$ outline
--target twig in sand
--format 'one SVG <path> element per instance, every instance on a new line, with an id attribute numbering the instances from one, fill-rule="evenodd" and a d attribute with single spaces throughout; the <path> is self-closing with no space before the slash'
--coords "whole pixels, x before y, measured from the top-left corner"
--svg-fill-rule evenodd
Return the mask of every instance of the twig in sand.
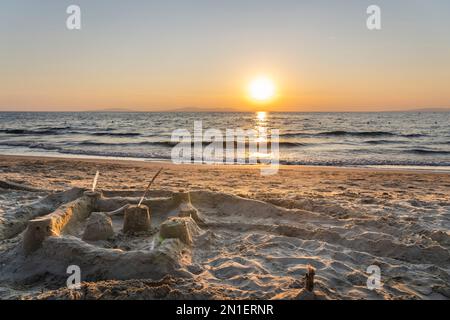
<path id="1" fill-rule="evenodd" d="M 105 214 L 111 217 L 112 216 L 120 214 L 124 212 L 130 205 L 131 204 L 127 204 L 115 210 L 110 212 L 106 212 Z"/>
<path id="2" fill-rule="evenodd" d="M 98 181 L 99 175 L 99 171 L 96 171 L 96 174 L 94 178 L 92 188 L 92 192 L 95 192 L 95 189 Z"/>
<path id="3" fill-rule="evenodd" d="M 163 169 L 164 168 L 160 168 L 160 169 L 155 175 L 149 183 L 144 193 L 139 202 L 138 207 L 140 207 L 152 184 L 156 178 L 160 173 Z"/>

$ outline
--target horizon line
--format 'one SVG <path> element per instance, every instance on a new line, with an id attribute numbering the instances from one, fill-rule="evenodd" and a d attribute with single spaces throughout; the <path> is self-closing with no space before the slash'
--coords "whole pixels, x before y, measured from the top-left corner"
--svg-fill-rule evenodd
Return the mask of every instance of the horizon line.
<path id="1" fill-rule="evenodd" d="M 232 109 L 228 110 L 222 110 L 220 109 L 216 110 L 205 108 L 199 108 L 196 110 L 190 110 L 187 108 L 183 108 L 168 110 L 139 110 L 115 108 L 108 109 L 78 110 L 71 111 L 63 110 L 60 111 L 56 110 L 0 110 L 0 113 L 19 113 L 23 112 L 34 113 L 254 113 L 258 112 L 277 113 L 382 113 L 423 112 L 450 112 L 450 107 L 432 107 L 428 108 L 419 108 L 400 110 L 381 110 L 363 111 L 349 110 L 329 111 L 325 110 L 321 111 L 312 111 L 290 110 L 263 110 L 265 109 L 250 111 L 252 110 L 242 111 Z"/>

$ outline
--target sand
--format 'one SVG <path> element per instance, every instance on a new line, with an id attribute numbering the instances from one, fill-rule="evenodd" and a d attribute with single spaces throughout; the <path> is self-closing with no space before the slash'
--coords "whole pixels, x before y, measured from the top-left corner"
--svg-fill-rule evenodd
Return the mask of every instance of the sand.
<path id="1" fill-rule="evenodd" d="M 315 297 L 321 299 L 450 299 L 450 174 L 416 171 L 319 167 L 281 166 L 278 175 L 261 177 L 259 168 L 250 166 L 207 166 L 131 161 L 0 156 L 0 180 L 28 186 L 0 184 L 0 298 L 5 299 L 244 299 L 300 299 L 308 264 L 315 268 Z M 141 235 L 127 236 L 120 233 L 121 214 L 114 215 L 112 221 L 117 234 L 113 240 L 89 243 L 81 240 L 82 232 L 77 226 L 45 241 L 43 246 L 28 257 L 21 252 L 24 231 L 30 219 L 43 216 L 72 201 L 78 201 L 86 188 L 90 188 L 96 171 L 100 171 L 98 186 L 107 198 L 103 204 L 102 211 L 112 211 L 128 203 L 136 203 L 148 182 L 161 166 L 165 169 L 155 182 L 146 204 L 155 209 L 151 230 Z M 189 211 L 195 212 L 192 241 L 154 242 L 161 224 L 171 215 Z M 86 266 L 81 290 L 65 289 L 65 274 L 61 271 L 74 258 Z M 371 265 L 380 266 L 382 287 L 373 291 L 367 288 L 367 268 Z M 179 190 L 190 191 L 191 206 L 176 200 Z M 155 259 L 156 250 L 162 250 L 159 257 Z"/>

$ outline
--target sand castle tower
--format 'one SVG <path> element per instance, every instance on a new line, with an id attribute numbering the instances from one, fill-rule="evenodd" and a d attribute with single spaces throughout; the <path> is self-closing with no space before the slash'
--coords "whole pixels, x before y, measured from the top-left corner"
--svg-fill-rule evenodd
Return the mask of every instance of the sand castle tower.
<path id="1" fill-rule="evenodd" d="M 204 220 L 201 216 L 198 210 L 192 205 L 191 200 L 190 193 L 183 190 L 178 191 L 180 192 L 174 194 L 174 200 L 178 205 L 178 216 L 181 217 L 190 217 L 198 224 L 204 224 Z"/>
<path id="2" fill-rule="evenodd" d="M 149 231 L 151 226 L 150 211 L 149 207 L 145 205 L 134 205 L 128 207 L 125 209 L 123 229 L 123 233 L 130 233 L 145 232 Z"/>

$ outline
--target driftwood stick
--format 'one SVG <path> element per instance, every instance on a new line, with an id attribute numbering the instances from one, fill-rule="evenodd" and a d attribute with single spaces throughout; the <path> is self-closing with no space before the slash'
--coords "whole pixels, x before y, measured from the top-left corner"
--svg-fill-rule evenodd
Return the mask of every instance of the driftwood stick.
<path id="1" fill-rule="evenodd" d="M 94 178 L 92 188 L 92 192 L 96 192 L 95 191 L 97 184 L 99 176 L 99 171 L 96 171 L 96 174 Z"/>
<path id="2" fill-rule="evenodd" d="M 140 207 L 142 203 L 142 202 L 147 194 L 152 184 L 155 180 L 158 175 L 160 174 L 163 169 L 164 168 L 160 168 L 158 172 L 157 172 L 149 183 L 144 193 L 139 202 L 138 207 Z"/>
<path id="3" fill-rule="evenodd" d="M 306 274 L 305 275 L 305 289 L 310 292 L 313 292 L 314 288 L 314 282 L 315 270 L 312 266 L 308 266 L 308 270 Z"/>
<path id="4" fill-rule="evenodd" d="M 130 205 L 131 204 L 127 204 L 113 211 L 109 212 L 105 212 L 105 214 L 111 217 L 112 216 L 120 214 L 124 212 Z"/>

